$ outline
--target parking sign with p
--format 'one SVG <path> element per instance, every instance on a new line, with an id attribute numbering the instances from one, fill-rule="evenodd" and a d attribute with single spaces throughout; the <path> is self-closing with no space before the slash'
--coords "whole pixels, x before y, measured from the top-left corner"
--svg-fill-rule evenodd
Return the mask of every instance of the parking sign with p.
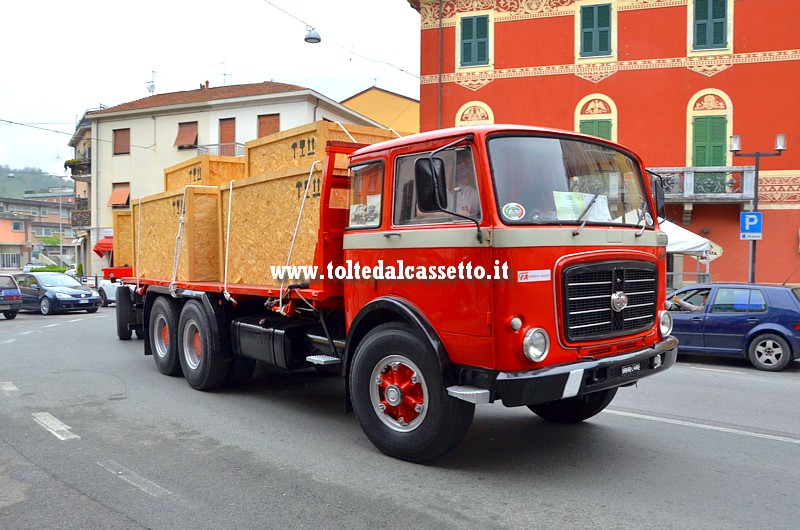
<path id="1" fill-rule="evenodd" d="M 740 212 L 740 240 L 761 240 L 763 231 L 762 228 L 762 212 Z"/>

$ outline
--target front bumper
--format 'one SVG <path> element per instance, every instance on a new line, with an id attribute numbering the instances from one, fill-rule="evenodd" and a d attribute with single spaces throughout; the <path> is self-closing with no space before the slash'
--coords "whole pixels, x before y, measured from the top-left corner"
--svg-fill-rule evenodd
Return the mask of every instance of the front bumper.
<path id="1" fill-rule="evenodd" d="M 506 407 L 532 405 L 576 396 L 631 384 L 647 376 L 667 370 L 676 362 L 678 340 L 670 336 L 652 348 L 615 356 L 521 372 L 502 372 L 497 374 L 491 393 L 493 399 L 501 399 Z"/>
<path id="2" fill-rule="evenodd" d="M 100 307 L 102 301 L 98 298 L 88 298 L 84 299 L 51 299 L 51 306 L 54 311 L 64 311 L 83 310 L 90 309 L 94 307 Z"/>

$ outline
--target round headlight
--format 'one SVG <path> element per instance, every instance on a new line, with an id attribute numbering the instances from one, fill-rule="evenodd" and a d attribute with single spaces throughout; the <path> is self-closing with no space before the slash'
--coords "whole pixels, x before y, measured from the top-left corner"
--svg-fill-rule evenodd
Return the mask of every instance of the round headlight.
<path id="1" fill-rule="evenodd" d="M 659 331 L 662 337 L 666 337 L 670 335 L 672 331 L 673 325 L 672 317 L 669 311 L 660 311 L 659 320 Z"/>
<path id="2" fill-rule="evenodd" d="M 532 361 L 537 362 L 542 361 L 547 355 L 549 351 L 549 337 L 546 331 L 540 328 L 532 328 L 525 333 L 523 341 L 523 353 L 526 358 Z"/>

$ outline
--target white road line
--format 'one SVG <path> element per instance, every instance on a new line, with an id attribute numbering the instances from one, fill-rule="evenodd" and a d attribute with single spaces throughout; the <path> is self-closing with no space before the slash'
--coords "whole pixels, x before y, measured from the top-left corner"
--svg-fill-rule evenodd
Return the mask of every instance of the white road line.
<path id="1" fill-rule="evenodd" d="M 78 322 L 84 320 L 83 318 L 77 318 L 79 319 L 74 319 L 67 322 L 73 323 L 71 322 Z"/>
<path id="2" fill-rule="evenodd" d="M 30 334 L 36 332 L 35 330 L 28 330 L 30 331 L 25 331 L 20 333 L 21 335 L 25 335 Z"/>
<path id="3" fill-rule="evenodd" d="M 10 344 L 16 341 L 16 339 L 7 339 L 2 342 L 2 344 Z"/>
<path id="4" fill-rule="evenodd" d="M 724 373 L 743 374 L 744 372 L 737 371 L 724 369 L 717 369 L 698 367 L 691 366 L 688 368 L 695 370 L 703 371 L 720 372 Z"/>
<path id="5" fill-rule="evenodd" d="M 607 409 L 603 412 L 615 415 L 629 417 L 643 420 L 682 426 L 725 433 L 733 434 L 741 436 L 757 438 L 799 445 L 800 445 L 800 439 L 796 438 L 792 438 L 736 429 L 715 426 L 692 422 L 626 412 Z"/>
<path id="6" fill-rule="evenodd" d="M 70 432 L 71 428 L 47 412 L 43 412 L 41 413 L 34 413 L 32 414 L 35 420 L 43 427 L 61 440 L 79 439 L 81 437 Z"/>
<path id="7" fill-rule="evenodd" d="M 43 327 L 43 328 L 47 328 L 54 327 L 60 325 L 59 323 L 54 323 L 56 324 L 52 324 L 44 326 Z"/>
<path id="8" fill-rule="evenodd" d="M 148 480 L 134 472 L 126 468 L 112 460 L 101 461 L 96 463 L 121 479 L 153 497 L 157 497 L 161 495 L 171 495 L 171 492 L 153 482 Z"/>
<path id="9" fill-rule="evenodd" d="M 11 392 L 20 390 L 11 382 L 0 382 L 0 389 L 1 389 L 6 392 Z"/>

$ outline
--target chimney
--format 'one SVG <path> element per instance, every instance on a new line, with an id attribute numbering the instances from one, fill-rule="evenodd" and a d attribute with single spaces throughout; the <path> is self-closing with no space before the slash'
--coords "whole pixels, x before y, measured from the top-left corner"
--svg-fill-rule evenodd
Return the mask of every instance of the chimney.
<path id="1" fill-rule="evenodd" d="M 205 88 L 208 89 L 209 87 L 209 82 L 207 79 L 205 82 Z"/>

